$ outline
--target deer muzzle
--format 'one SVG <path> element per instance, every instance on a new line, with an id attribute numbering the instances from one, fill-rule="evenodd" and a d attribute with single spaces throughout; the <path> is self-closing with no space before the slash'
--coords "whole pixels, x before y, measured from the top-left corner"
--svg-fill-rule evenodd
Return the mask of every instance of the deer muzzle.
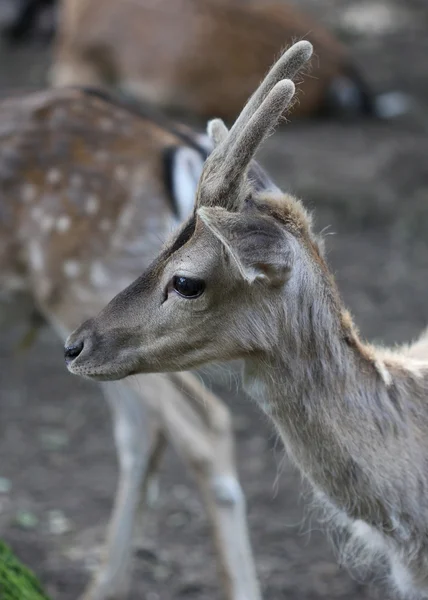
<path id="1" fill-rule="evenodd" d="M 122 379 L 131 373 L 130 365 L 120 358 L 122 354 L 115 340 L 106 335 L 101 335 L 97 330 L 94 319 L 90 319 L 77 328 L 68 338 L 65 343 L 64 352 L 64 356 L 67 368 L 72 373 L 87 378 L 102 381 Z"/>

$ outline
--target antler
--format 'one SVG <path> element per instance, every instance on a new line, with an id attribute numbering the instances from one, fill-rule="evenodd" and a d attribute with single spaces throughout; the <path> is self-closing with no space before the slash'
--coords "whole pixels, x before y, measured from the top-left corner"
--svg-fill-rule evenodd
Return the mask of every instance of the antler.
<path id="1" fill-rule="evenodd" d="M 291 80 L 311 57 L 313 48 L 309 42 L 301 41 L 289 48 L 272 67 L 264 80 L 245 106 L 240 115 L 229 132 L 221 119 L 215 119 L 208 124 L 208 133 L 216 147 L 206 161 L 197 193 L 196 206 L 209 205 L 221 206 L 230 210 L 237 210 L 242 199 L 240 191 L 246 180 L 246 176 L 249 165 L 257 149 L 275 127 L 294 94 L 295 88 Z"/>

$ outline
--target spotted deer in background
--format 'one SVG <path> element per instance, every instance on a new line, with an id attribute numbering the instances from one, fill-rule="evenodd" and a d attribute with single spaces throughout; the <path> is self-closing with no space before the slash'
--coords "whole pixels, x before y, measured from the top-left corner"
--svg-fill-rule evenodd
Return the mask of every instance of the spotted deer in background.
<path id="1" fill-rule="evenodd" d="M 313 61 L 310 77 L 304 79 L 299 100 L 292 109 L 292 117 L 306 117 L 320 114 L 393 116 L 405 109 L 405 101 L 398 93 L 373 94 L 346 47 L 318 21 L 286 1 L 239 0 L 62 0 L 60 4 L 53 64 L 50 77 L 54 86 L 69 85 L 114 86 L 135 97 L 163 108 L 205 118 L 216 116 L 233 122 L 245 101 L 262 79 L 276 56 L 293 40 L 307 37 L 317 47 L 317 59 Z"/>
<path id="2" fill-rule="evenodd" d="M 428 330 L 413 344 L 389 350 L 363 343 L 341 299 L 325 259 L 322 240 L 314 232 L 309 214 L 298 200 L 279 191 L 273 184 L 257 190 L 248 173 L 258 147 L 274 129 L 296 89 L 289 77 L 313 54 L 310 42 L 298 42 L 280 58 L 240 114 L 230 131 L 221 120 L 213 120 L 207 129 L 215 147 L 205 163 L 196 192 L 194 212 L 163 248 L 149 269 L 98 314 L 79 327 L 67 340 L 65 354 L 70 372 L 97 380 L 121 379 L 131 374 L 194 368 L 207 362 L 243 359 L 245 387 L 275 423 L 288 452 L 310 484 L 337 534 L 345 556 L 378 567 L 377 559 L 387 566 L 393 588 L 405 598 L 428 598 Z"/>
<path id="3" fill-rule="evenodd" d="M 169 124 L 154 115 L 146 116 L 90 90 L 62 89 L 36 93 L 3 101 L 0 105 L 0 290 L 5 297 L 22 291 L 32 297 L 39 312 L 63 339 L 84 319 L 98 311 L 117 293 L 132 281 L 157 253 L 169 232 L 191 212 L 197 181 L 209 147 L 207 139 L 182 126 Z M 135 381 L 121 392 L 108 386 L 103 389 L 111 407 L 120 474 L 104 560 L 85 596 L 85 600 L 117 600 L 126 596 L 132 537 L 137 530 L 136 515 L 139 501 L 144 508 L 166 445 L 171 443 L 195 477 L 211 524 L 224 596 L 230 600 L 259 600 L 260 596 L 247 530 L 245 500 L 238 479 L 235 463 L 231 416 L 222 401 L 203 387 L 195 376 L 188 373 L 151 375 Z"/>

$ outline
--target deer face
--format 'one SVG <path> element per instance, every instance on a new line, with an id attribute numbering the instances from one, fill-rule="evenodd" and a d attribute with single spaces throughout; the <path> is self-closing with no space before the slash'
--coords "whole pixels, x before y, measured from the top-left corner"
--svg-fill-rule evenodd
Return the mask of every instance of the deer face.
<path id="1" fill-rule="evenodd" d="M 281 293 L 291 276 L 293 257 L 298 246 L 297 239 L 308 227 L 304 212 L 295 201 L 288 201 L 263 175 L 261 170 L 252 160 L 255 151 L 275 126 L 294 93 L 294 85 L 283 77 L 293 75 L 310 57 L 313 48 L 306 42 L 300 42 L 289 49 L 274 66 L 229 132 L 221 121 L 213 121 L 207 130 L 216 146 L 204 165 L 196 197 L 195 210 L 192 216 L 146 272 L 112 301 L 96 318 L 86 322 L 71 335 L 66 343 L 65 355 L 69 370 L 76 374 L 97 379 L 118 379 L 138 373 L 186 370 L 210 361 L 238 359 L 260 351 L 274 331 L 267 330 L 275 321 L 265 316 L 275 306 L 274 297 Z"/>
<path id="2" fill-rule="evenodd" d="M 66 343 L 66 358 L 69 370 L 73 373 L 96 379 L 120 379 L 131 374 L 142 373 L 187 370 L 208 362 L 238 359 L 262 351 L 267 343 L 272 341 L 274 322 L 266 317 L 291 276 L 294 248 L 297 244 L 292 234 L 280 226 L 273 217 L 264 214 L 254 201 L 249 201 L 243 211 L 234 213 L 221 208 L 201 208 L 187 223 L 162 254 L 144 274 L 116 297 L 97 317 L 86 322 L 70 336 Z"/>

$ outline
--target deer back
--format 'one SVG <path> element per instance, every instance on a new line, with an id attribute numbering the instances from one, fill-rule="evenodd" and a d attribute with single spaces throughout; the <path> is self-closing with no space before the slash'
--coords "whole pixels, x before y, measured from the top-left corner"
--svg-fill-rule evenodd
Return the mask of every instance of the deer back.
<path id="1" fill-rule="evenodd" d="M 4 101 L 0 105 L 0 289 L 4 293 L 22 289 L 33 295 L 42 311 L 65 332 L 85 315 L 97 310 L 118 291 L 135 278 L 157 253 L 170 230 L 191 210 L 197 179 L 206 154 L 198 142 L 198 135 L 182 127 L 166 126 L 88 91 L 64 89 L 46 91 Z"/>
<path id="2" fill-rule="evenodd" d="M 139 97 L 165 108 L 186 111 L 204 118 L 215 116 L 232 121 L 283 48 L 296 39 L 306 37 L 314 44 L 319 58 L 313 62 L 312 77 L 304 80 L 299 101 L 293 109 L 294 116 L 307 116 L 317 112 L 321 109 L 331 82 L 339 76 L 351 77 L 351 61 L 343 46 L 319 23 L 289 4 L 282 2 L 235 1 L 230 3 L 218 0 L 176 0 L 172 3 L 167 0 L 100 0 L 93 2 L 86 0 L 65 0 L 60 18 L 55 61 L 52 76 L 53 84 L 115 84 Z"/>

